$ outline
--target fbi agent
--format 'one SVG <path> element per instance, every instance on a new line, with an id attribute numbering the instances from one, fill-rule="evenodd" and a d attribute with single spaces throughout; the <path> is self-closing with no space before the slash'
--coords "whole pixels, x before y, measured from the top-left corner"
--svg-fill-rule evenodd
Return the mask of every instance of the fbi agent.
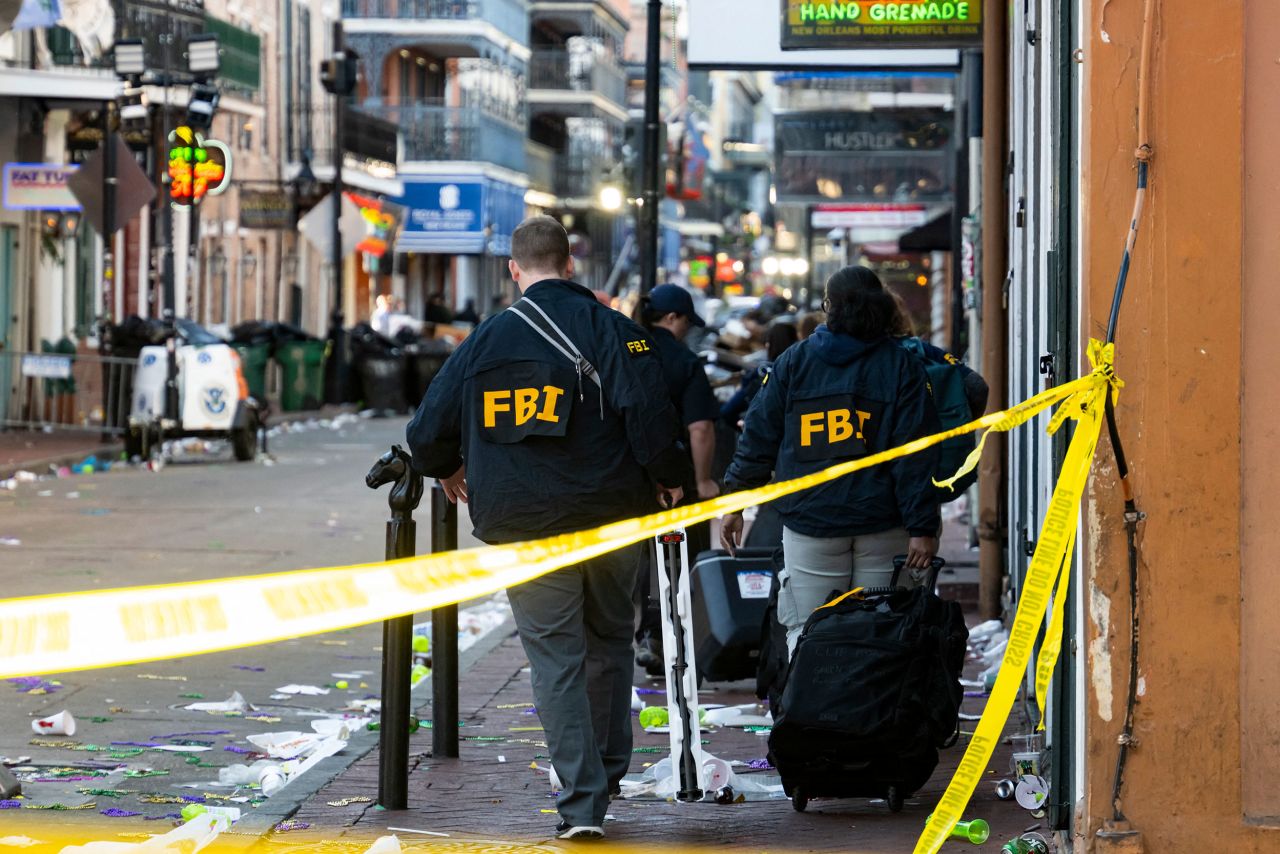
<path id="1" fill-rule="evenodd" d="M 655 497 L 668 506 L 680 500 L 689 462 L 677 447 L 678 425 L 658 362 L 642 329 L 623 315 L 601 305 L 591 291 L 569 280 L 575 272 L 565 229 L 550 217 L 533 217 L 513 233 L 509 270 L 524 297 L 480 325 L 445 363 L 407 430 L 415 469 L 439 480 L 451 500 L 467 501 L 476 537 L 493 545 L 586 529 L 654 511 Z M 555 769 L 563 784 L 558 803 L 560 838 L 599 838 L 611 792 L 617 792 L 632 758 L 631 681 L 632 600 L 639 546 L 619 550 L 508 590 L 519 633 L 531 665 L 533 691 Z"/>
<path id="2" fill-rule="evenodd" d="M 939 430 L 923 366 L 892 338 L 898 308 L 874 272 L 858 265 L 839 270 L 827 283 L 826 322 L 812 336 L 787 350 L 778 360 L 746 414 L 742 436 L 725 480 L 728 489 L 740 490 L 810 474 L 840 462 L 892 448 Z M 778 613 L 792 651 L 807 616 L 836 590 L 889 585 L 894 555 L 907 553 L 909 568 L 926 569 L 937 550 L 940 519 L 937 491 L 932 484 L 937 452 L 931 449 L 777 500 L 783 523 L 784 568 L 780 574 Z M 741 513 L 722 519 L 722 544 L 732 551 L 739 544 L 743 525 Z M 900 580 L 915 583 L 909 573 Z"/>

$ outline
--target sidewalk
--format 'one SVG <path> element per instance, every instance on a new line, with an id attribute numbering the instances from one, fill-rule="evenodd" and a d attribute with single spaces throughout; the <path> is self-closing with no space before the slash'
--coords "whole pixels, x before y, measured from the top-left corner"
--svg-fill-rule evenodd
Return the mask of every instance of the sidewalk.
<path id="1" fill-rule="evenodd" d="M 318 791 L 293 817 L 293 831 L 271 835 L 271 842 L 293 845 L 323 839 L 365 843 L 384 833 L 397 833 L 404 843 L 442 843 L 441 833 L 458 843 L 553 844 L 556 817 L 547 775 L 531 766 L 548 766 L 545 744 L 533 709 L 527 662 L 517 638 L 511 635 L 466 674 L 461 690 L 461 759 L 453 760 L 431 757 L 431 731 L 425 728 L 411 738 L 408 811 L 390 813 L 377 807 L 378 750 L 374 750 Z M 882 803 L 865 800 L 812 801 L 806 814 L 797 814 L 786 800 L 754 801 L 732 805 L 664 803 L 652 800 L 615 801 L 606 830 L 610 841 L 623 844 L 682 848 L 718 846 L 756 850 L 910 852 L 926 817 L 938 800 L 959 761 L 967 738 L 958 745 L 946 751 L 931 781 L 896 816 Z M 994 784 L 1009 766 L 1011 748 L 1001 744 L 991 764 L 990 785 L 979 785 L 966 816 L 986 818 L 992 829 L 989 851 L 1037 822 L 1016 804 L 995 800 Z M 705 749 L 726 761 L 762 759 L 767 751 L 767 735 L 726 728 L 704 733 Z M 635 755 L 631 772 L 636 775 L 668 753 L 668 736 L 644 733 L 636 722 Z M 706 703 L 755 703 L 751 684 L 708 686 L 700 698 Z M 985 698 L 966 699 L 964 712 L 980 713 Z M 1016 708 L 1006 734 L 1026 730 Z M 637 671 L 636 686 L 662 687 Z M 423 721 L 431 718 L 430 704 L 417 710 Z M 735 774 L 774 774 L 738 767 Z M 644 696 L 650 705 L 663 703 L 663 696 Z"/>

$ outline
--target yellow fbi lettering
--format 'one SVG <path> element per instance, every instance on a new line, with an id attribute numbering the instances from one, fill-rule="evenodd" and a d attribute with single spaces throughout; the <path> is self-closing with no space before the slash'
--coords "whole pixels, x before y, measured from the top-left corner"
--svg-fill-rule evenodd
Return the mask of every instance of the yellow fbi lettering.
<path id="1" fill-rule="evenodd" d="M 649 343 L 646 340 L 640 339 L 641 340 L 627 341 L 626 346 L 628 350 L 632 355 L 636 355 L 650 351 Z"/>
<path id="2" fill-rule="evenodd" d="M 483 396 L 483 420 L 485 428 L 493 428 L 497 426 L 498 413 L 513 413 L 516 425 L 521 426 L 533 419 L 557 424 L 561 418 L 555 412 L 558 401 L 565 390 L 549 384 L 540 388 L 520 388 L 512 390 L 502 390 L 484 391 Z"/>
<path id="3" fill-rule="evenodd" d="M 855 437 L 860 440 L 864 440 L 863 429 L 872 413 L 866 411 L 845 409 L 844 408 L 801 414 L 800 419 L 800 443 L 802 447 L 811 447 L 815 434 L 826 433 L 828 443 L 835 444 Z M 852 422 L 852 417 L 856 414 L 858 421 L 856 429 Z"/>

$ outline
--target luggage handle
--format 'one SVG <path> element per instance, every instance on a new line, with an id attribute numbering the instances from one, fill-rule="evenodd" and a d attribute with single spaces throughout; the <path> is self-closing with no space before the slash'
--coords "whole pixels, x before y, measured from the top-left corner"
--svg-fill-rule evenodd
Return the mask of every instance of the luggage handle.
<path id="1" fill-rule="evenodd" d="M 936 556 L 931 559 L 928 578 L 928 589 L 932 592 L 936 592 L 937 583 L 941 570 L 946 564 L 945 559 Z M 893 558 L 893 574 L 891 578 L 891 588 L 897 588 L 900 575 L 906 564 L 907 555 L 898 555 Z"/>

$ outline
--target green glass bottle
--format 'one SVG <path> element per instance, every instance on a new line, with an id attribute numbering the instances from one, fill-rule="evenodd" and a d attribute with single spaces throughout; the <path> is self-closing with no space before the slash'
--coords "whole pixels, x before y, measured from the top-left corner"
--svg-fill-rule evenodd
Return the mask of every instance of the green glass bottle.
<path id="1" fill-rule="evenodd" d="M 1037 834 L 1027 834 L 1009 841 L 1001 849 L 1001 854 L 1049 854 L 1049 848 L 1045 841 Z"/>

